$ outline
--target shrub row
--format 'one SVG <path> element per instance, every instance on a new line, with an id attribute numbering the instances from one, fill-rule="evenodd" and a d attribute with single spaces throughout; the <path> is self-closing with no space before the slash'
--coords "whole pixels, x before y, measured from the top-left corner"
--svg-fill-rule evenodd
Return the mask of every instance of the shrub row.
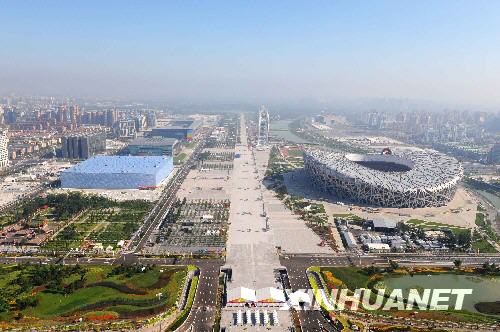
<path id="1" fill-rule="evenodd" d="M 180 314 L 169 327 L 166 331 L 174 331 L 182 325 L 187 318 L 189 314 L 194 301 L 195 296 L 198 282 L 198 276 L 194 276 L 191 280 L 190 288 L 186 306 L 185 307 Z"/>

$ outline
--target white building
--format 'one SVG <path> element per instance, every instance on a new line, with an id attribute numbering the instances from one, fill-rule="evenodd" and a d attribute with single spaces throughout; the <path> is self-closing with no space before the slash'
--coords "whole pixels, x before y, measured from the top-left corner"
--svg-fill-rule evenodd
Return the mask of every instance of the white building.
<path id="1" fill-rule="evenodd" d="M 390 248 L 388 244 L 382 243 L 366 243 L 364 246 L 365 250 L 369 252 L 389 252 L 390 250 Z"/>
<path id="2" fill-rule="evenodd" d="M 8 163 L 8 141 L 7 130 L 0 130 L 0 169 L 7 167 Z"/>

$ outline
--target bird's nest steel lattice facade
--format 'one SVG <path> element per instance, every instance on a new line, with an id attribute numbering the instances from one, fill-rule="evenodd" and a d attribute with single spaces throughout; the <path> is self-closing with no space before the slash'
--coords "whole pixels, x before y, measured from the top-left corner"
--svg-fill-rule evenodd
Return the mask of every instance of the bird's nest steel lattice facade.
<path id="1" fill-rule="evenodd" d="M 434 151 L 414 150 L 403 151 L 398 155 L 388 154 L 341 154 L 314 149 L 306 151 L 304 158 L 306 170 L 319 188 L 340 198 L 355 202 L 374 206 L 404 208 L 436 207 L 446 205 L 454 196 L 457 186 L 463 175 L 463 168 L 456 159 Z"/>

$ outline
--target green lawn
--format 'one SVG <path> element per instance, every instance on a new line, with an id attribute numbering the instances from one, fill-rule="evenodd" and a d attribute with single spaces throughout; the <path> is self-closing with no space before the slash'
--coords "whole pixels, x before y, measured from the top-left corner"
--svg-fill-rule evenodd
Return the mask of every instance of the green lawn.
<path id="1" fill-rule="evenodd" d="M 176 156 L 174 156 L 173 161 L 175 165 L 182 164 L 185 159 L 186 159 L 187 155 L 186 153 L 181 153 Z"/>
<path id="2" fill-rule="evenodd" d="M 350 213 L 342 213 L 338 214 L 333 214 L 331 215 L 335 218 L 342 218 L 357 221 L 364 221 L 364 219 L 354 214 Z"/>
<path id="3" fill-rule="evenodd" d="M 171 332 L 169 331 L 174 331 L 179 327 L 180 327 L 185 320 L 188 316 L 190 311 L 193 304 L 196 293 L 199 278 L 198 276 L 194 276 L 191 283 L 185 307 L 182 311 L 181 313 L 167 329 L 166 331 Z M 189 269 L 193 268 L 190 265 Z"/>
<path id="4" fill-rule="evenodd" d="M 425 220 L 415 219 L 408 219 L 410 220 L 406 221 L 407 224 L 416 225 L 414 226 L 420 225 L 424 223 L 426 223 L 426 221 Z"/>
<path id="5" fill-rule="evenodd" d="M 292 150 L 288 150 L 288 152 L 289 156 L 294 157 L 303 157 L 304 153 L 304 151 L 302 150 L 296 150 L 290 149 Z"/>
<path id="6" fill-rule="evenodd" d="M 472 249 L 474 249 L 474 251 L 478 251 L 481 253 L 497 253 L 497 251 L 489 242 L 484 239 L 479 239 L 472 242 Z"/>
<path id="7" fill-rule="evenodd" d="M 441 223 L 432 221 L 428 221 L 419 219 L 410 219 L 404 223 L 408 224 L 425 229 L 448 229 L 454 233 L 456 235 L 457 235 L 462 232 L 466 232 L 470 231 L 466 228 L 458 226 Z"/>

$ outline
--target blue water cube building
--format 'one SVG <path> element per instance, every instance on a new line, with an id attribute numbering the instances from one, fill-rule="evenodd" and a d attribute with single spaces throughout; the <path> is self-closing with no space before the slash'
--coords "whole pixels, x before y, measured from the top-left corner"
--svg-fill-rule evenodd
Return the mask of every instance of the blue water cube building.
<path id="1" fill-rule="evenodd" d="M 95 156 L 68 169 L 64 170 L 61 174 L 61 187 L 66 188 L 91 189 L 137 189 L 157 186 L 173 171 L 173 158 L 165 156 Z"/>

